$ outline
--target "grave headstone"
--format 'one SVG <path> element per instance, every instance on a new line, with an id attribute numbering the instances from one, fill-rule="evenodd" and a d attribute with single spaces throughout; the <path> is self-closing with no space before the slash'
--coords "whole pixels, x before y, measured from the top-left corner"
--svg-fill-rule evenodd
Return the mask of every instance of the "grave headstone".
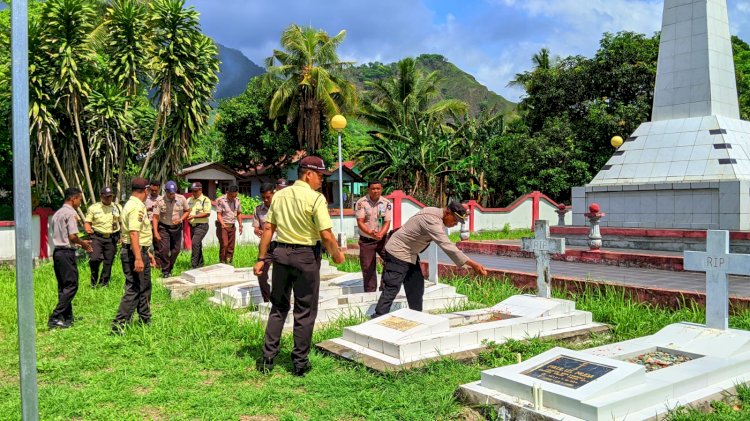
<path id="1" fill-rule="evenodd" d="M 729 286 L 728 275 L 750 275 L 750 254 L 729 254 L 729 232 L 724 230 L 711 230 L 707 232 L 706 252 L 684 251 L 684 269 L 689 270 L 706 272 L 706 326 L 711 328 L 727 330 L 728 326 L 729 308 Z"/>
<path id="2" fill-rule="evenodd" d="M 550 257 L 551 253 L 565 254 L 565 239 L 559 238 L 550 238 L 549 231 L 548 221 L 544 220 L 537 220 L 535 223 L 535 237 L 526 237 L 522 239 L 522 250 L 535 253 L 537 265 L 537 295 L 541 297 L 547 298 L 551 297 L 551 276 L 549 267 Z"/>
<path id="3" fill-rule="evenodd" d="M 439 283 L 438 268 L 439 263 L 438 256 L 438 246 L 433 242 L 431 242 L 426 251 L 428 264 L 428 280 L 435 283 L 435 284 Z"/>

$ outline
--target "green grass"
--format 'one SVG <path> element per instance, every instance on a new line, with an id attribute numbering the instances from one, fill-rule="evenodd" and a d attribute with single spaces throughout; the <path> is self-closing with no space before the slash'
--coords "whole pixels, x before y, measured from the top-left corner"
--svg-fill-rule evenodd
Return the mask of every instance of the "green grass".
<path id="1" fill-rule="evenodd" d="M 507 225 L 505 229 L 497 231 L 478 231 L 470 233 L 469 241 L 505 240 L 519 239 L 525 237 L 533 237 L 533 231 L 529 229 L 521 229 L 511 230 Z M 449 235 L 450 241 L 456 242 L 460 241 L 460 232 L 454 232 Z"/>
<path id="2" fill-rule="evenodd" d="M 260 375 L 253 366 L 260 354 L 264 335 L 261 324 L 241 320 L 242 312 L 208 304 L 208 293 L 198 293 L 185 300 L 171 300 L 167 291 L 156 281 L 152 301 L 153 325 L 146 327 L 131 327 L 123 337 L 109 336 L 109 327 L 122 293 L 123 278 L 119 262 L 115 266 L 110 289 L 88 289 L 88 265 L 80 264 L 81 287 L 73 305 L 77 316 L 83 317 L 71 330 L 47 331 L 46 320 L 56 301 L 56 287 L 51 263 L 35 269 L 35 307 L 40 414 L 42 419 L 236 419 L 255 416 L 259 419 L 358 419 L 391 420 L 461 419 L 471 412 L 453 397 L 458 385 L 479 379 L 480 370 L 514 363 L 519 352 L 525 360 L 555 346 L 566 346 L 578 349 L 653 333 L 668 324 L 684 320 L 703 322 L 703 311 L 692 306 L 675 312 L 632 302 L 613 289 L 601 292 L 589 291 L 577 296 L 578 308 L 593 311 L 595 320 L 613 324 L 613 333 L 576 344 L 542 340 L 516 341 L 493 347 L 475 362 L 464 364 L 446 359 L 411 372 L 380 375 L 356 365 L 312 350 L 311 359 L 314 369 L 304 380 L 290 375 L 291 336 L 285 335 L 275 371 L 269 376 Z M 0 269 L 0 420 L 20 419 L 14 273 L 8 267 Z M 465 308 L 491 305 L 520 291 L 508 283 L 489 279 L 456 278 L 447 280 L 473 302 Z M 748 390 L 742 388 L 735 403 L 714 402 L 715 413 L 709 416 L 680 410 L 673 415 L 673 420 L 712 419 L 742 419 L 750 405 Z M 363 320 L 355 318 L 340 321 L 315 333 L 314 342 L 340 336 L 343 328 Z M 248 266 L 255 261 L 255 247 L 238 247 L 235 261 L 238 266 Z M 750 316 L 745 313 L 729 319 L 732 327 L 750 329 Z M 207 265 L 218 262 L 216 248 L 206 249 Z M 189 255 L 180 255 L 177 271 L 189 267 Z M 357 270 L 356 262 L 344 264 L 348 270 Z"/>

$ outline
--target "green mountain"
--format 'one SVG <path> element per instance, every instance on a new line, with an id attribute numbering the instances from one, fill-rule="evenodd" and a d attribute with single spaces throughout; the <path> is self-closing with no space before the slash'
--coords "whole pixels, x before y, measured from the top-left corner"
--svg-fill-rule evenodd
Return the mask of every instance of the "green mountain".
<path id="1" fill-rule="evenodd" d="M 516 104 L 491 91 L 486 87 L 478 82 L 473 76 L 460 69 L 441 55 L 435 54 L 423 54 L 416 58 L 418 66 L 426 72 L 438 71 L 441 77 L 439 87 L 442 95 L 440 99 L 456 99 L 461 100 L 469 104 L 472 115 L 477 116 L 481 110 L 494 108 L 504 114 L 514 113 Z M 376 62 L 364 64 L 347 69 L 346 77 L 355 84 L 360 90 L 364 90 L 365 82 L 393 76 L 396 70 L 396 63 L 386 64 Z"/>
<path id="2" fill-rule="evenodd" d="M 214 97 L 215 102 L 222 99 L 239 95 L 244 92 L 249 81 L 253 77 L 263 73 L 265 70 L 246 57 L 241 51 L 217 43 L 220 63 L 219 80 Z"/>

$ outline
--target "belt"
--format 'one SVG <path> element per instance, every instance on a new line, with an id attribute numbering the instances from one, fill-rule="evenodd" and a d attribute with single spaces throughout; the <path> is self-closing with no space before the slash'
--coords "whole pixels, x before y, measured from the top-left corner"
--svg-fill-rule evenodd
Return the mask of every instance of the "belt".
<path id="1" fill-rule="evenodd" d="M 73 247 L 57 246 L 54 249 L 54 251 L 74 251 L 77 249 Z"/>
<path id="2" fill-rule="evenodd" d="M 209 223 L 206 222 L 202 222 L 198 223 L 190 223 L 190 226 L 193 227 L 200 225 L 207 224 Z"/>
<path id="3" fill-rule="evenodd" d="M 125 243 L 121 246 L 125 249 L 129 249 L 132 250 L 131 244 Z M 141 246 L 141 251 L 148 251 L 150 247 L 151 246 Z"/>
<path id="4" fill-rule="evenodd" d="M 378 242 L 382 240 L 383 239 L 379 240 L 372 238 L 361 236 L 359 237 L 359 241 L 366 242 L 364 243 L 374 242 Z"/>
<path id="5" fill-rule="evenodd" d="M 293 244 L 281 243 L 277 242 L 275 247 L 284 248 L 289 248 L 293 249 L 302 248 L 313 248 L 317 246 L 313 245 L 307 245 Z"/>
<path id="6" fill-rule="evenodd" d="M 171 225 L 160 222 L 159 221 L 159 226 L 162 226 L 166 228 L 172 229 L 177 228 L 182 226 L 182 224 L 177 224 Z"/>
<path id="7" fill-rule="evenodd" d="M 95 232 L 92 234 L 107 239 L 115 235 L 117 233 L 105 233 Z"/>

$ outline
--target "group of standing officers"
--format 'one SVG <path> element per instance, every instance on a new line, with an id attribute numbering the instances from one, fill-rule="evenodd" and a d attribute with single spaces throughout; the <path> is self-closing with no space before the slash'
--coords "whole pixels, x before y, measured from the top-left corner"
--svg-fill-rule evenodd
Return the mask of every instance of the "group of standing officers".
<path id="1" fill-rule="evenodd" d="M 112 326 L 113 332 L 120 333 L 137 310 L 141 324 L 150 323 L 151 267 L 159 265 L 165 278 L 170 276 L 179 251 L 184 221 L 189 221 L 192 244 L 191 267 L 203 266 L 202 241 L 208 231 L 211 201 L 203 195 L 200 182 L 191 184 L 192 197 L 188 199 L 176 194 L 177 184 L 168 180 L 160 197 L 160 183 L 137 178 L 132 181 L 131 197 L 123 208 L 112 202 L 113 190 L 106 186 L 101 193 L 101 201 L 89 208 L 83 225 L 91 240 L 79 239 L 77 210 L 81 202 L 81 190 L 72 188 L 65 191 L 65 205 L 53 216 L 54 268 L 58 283 L 58 302 L 47 323 L 51 329 L 69 327 L 74 320 L 71 302 L 78 288 L 75 246 L 79 246 L 91 254 L 92 286 L 109 285 L 113 257 L 121 237 L 122 248 L 120 253 L 125 279 L 125 291 Z M 344 256 L 333 233 L 326 199 L 319 191 L 329 173 L 321 157 L 309 156 L 299 161 L 298 178 L 291 187 L 282 179 L 275 185 L 266 182 L 261 188 L 262 203 L 253 210 L 254 233 L 260 237 L 258 260 L 254 267 L 264 301 L 271 303 L 261 359 L 256 362 L 258 370 L 267 374 L 273 369 L 287 315 L 292 308 L 291 296 L 293 292 L 294 346 L 291 355 L 294 375 L 303 376 L 312 368 L 308 358 L 318 306 L 322 252 L 324 247 L 335 263 L 343 263 Z M 464 255 L 448 238 L 445 229 L 465 220 L 467 213 L 466 206 L 452 201 L 444 209 L 428 207 L 419 212 L 398 229 L 391 230 L 392 204 L 382 196 L 382 183 L 376 180 L 369 182 L 367 195 L 358 200 L 354 207 L 359 233 L 360 258 L 365 293 L 377 290 L 376 260 L 379 255 L 385 263 L 374 318 L 388 313 L 397 294 L 403 285 L 410 308 L 421 312 L 425 281 L 419 263 L 419 256 L 433 240 L 459 266 L 468 265 L 479 274 L 486 275 L 484 267 Z M 235 185 L 217 201 L 216 233 L 219 240 L 221 263 L 232 263 L 237 222 L 241 220 L 242 210 Z M 270 285 L 268 273 L 271 263 L 274 268 Z M 154 237 L 157 254 L 150 252 Z"/>

